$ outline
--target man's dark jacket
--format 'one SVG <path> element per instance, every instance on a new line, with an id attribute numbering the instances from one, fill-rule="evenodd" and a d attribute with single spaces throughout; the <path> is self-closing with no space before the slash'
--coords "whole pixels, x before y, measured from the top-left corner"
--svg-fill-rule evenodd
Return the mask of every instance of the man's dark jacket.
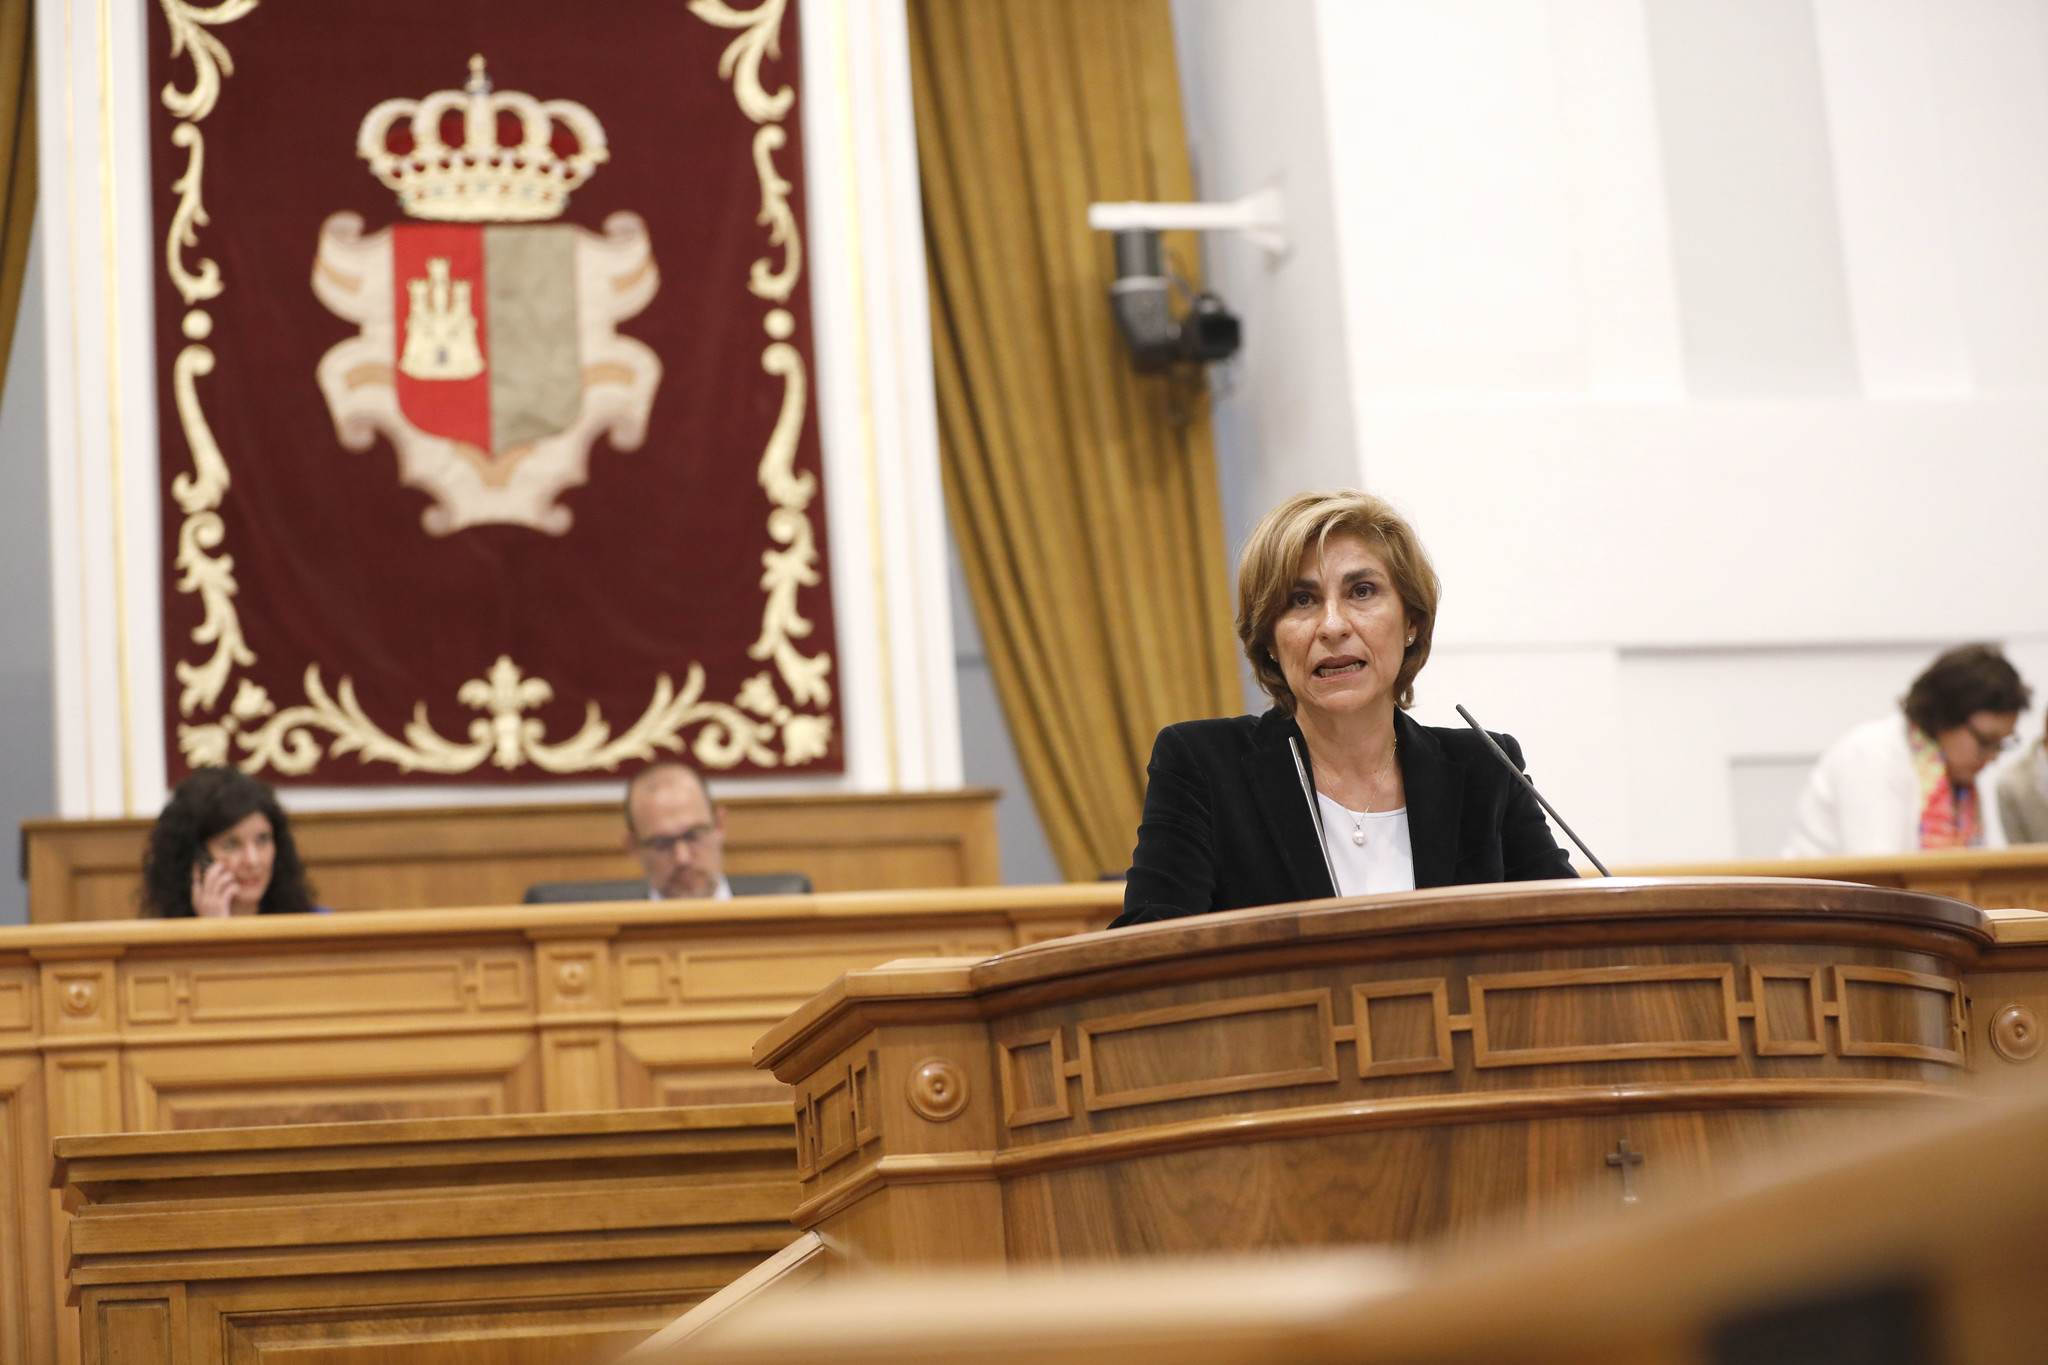
<path id="1" fill-rule="evenodd" d="M 1290 745 L 1294 740 L 1307 766 L 1307 749 L 1295 720 L 1275 708 L 1262 716 L 1192 721 L 1166 727 L 1155 740 L 1138 842 L 1117 927 L 1188 915 L 1335 896 Z M 1396 751 L 1405 789 L 1416 888 L 1574 876 L 1569 860 L 1552 837 L 1538 803 L 1470 730 L 1425 727 L 1396 712 Z M 1520 768 L 1522 755 L 1514 738 L 1496 733 L 1495 739 Z"/>

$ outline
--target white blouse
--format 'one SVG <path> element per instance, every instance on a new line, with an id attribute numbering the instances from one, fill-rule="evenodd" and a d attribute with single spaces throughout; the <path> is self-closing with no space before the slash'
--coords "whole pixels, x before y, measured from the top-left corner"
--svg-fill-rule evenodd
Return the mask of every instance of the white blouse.
<path id="1" fill-rule="evenodd" d="M 1325 847 L 1335 876 L 1337 894 L 1345 897 L 1415 889 L 1414 868 L 1406 807 L 1388 812 L 1352 812 L 1318 791 L 1317 799 L 1324 832 Z"/>

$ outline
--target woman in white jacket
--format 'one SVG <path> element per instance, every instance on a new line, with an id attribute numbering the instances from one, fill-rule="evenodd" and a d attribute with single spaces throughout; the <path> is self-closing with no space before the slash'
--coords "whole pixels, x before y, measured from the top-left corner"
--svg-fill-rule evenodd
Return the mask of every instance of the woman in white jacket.
<path id="1" fill-rule="evenodd" d="M 1986 805 L 1976 787 L 1976 778 L 2007 745 L 2032 694 L 1996 646 L 1973 643 L 1943 653 L 1917 678 L 1901 704 L 1903 714 L 1869 722 L 1841 737 L 1819 760 L 1798 802 L 1794 828 L 1781 857 L 1816 857 L 1906 853 L 1922 850 L 1979 847 L 1987 843 Z"/>

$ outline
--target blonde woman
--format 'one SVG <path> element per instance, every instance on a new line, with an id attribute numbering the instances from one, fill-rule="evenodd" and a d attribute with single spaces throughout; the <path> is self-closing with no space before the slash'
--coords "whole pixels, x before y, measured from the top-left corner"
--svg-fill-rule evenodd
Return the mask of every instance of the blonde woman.
<path id="1" fill-rule="evenodd" d="M 1386 502 L 1365 493 L 1299 494 L 1268 513 L 1250 537 L 1240 565 L 1236 627 L 1257 679 L 1275 705 L 1263 715 L 1186 722 L 1166 727 L 1155 741 L 1145 805 L 1119 925 L 1261 905 L 1471 883 L 1575 877 L 1534 799 L 1469 730 L 1423 727 L 1408 717 L 1415 678 L 1428 659 L 1439 593 L 1438 577 L 1412 528 Z M 1520 767 L 1521 751 L 1511 736 L 1494 737 Z"/>

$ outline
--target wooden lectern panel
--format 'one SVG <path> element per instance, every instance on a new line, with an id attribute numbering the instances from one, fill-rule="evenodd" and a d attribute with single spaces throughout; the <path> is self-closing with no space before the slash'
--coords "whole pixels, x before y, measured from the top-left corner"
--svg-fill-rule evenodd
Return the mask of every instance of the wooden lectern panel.
<path id="1" fill-rule="evenodd" d="M 58 1140 L 59 1177 L 78 1204 L 70 1232 L 70 1281 L 80 1304 L 85 1365 L 148 1361 L 171 1365 L 370 1365 L 558 1364 L 613 1356 L 793 1240 L 793 1148 L 786 1106 L 757 1105 L 643 1112 L 345 1124 Z"/>
<path id="2" fill-rule="evenodd" d="M 1181 1365 L 1670 1365 L 2034 1365 L 2048 1340 L 2048 1298 L 2038 1287 L 2048 1234 L 2048 1093 L 2032 1092 L 1963 1107 L 1941 1119 L 1746 1170 L 1709 1196 L 1605 1213 L 1546 1236 L 1505 1230 L 1476 1247 L 1267 1253 L 1063 1270 L 890 1273 L 853 1277 L 729 1313 L 671 1349 L 636 1352 L 632 1365 L 811 1365 L 1096 1365 L 1166 1360 Z"/>
<path id="3" fill-rule="evenodd" d="M 1556 1217 L 1581 1200 L 1655 1201 L 1709 1176 L 1728 1161 L 1817 1132 L 1840 1109 L 1936 1105 L 1961 1094 L 1971 1056 L 1963 977 L 1993 943 L 1980 912 L 1945 898 L 1834 883 L 1731 880 L 1468 887 L 1201 917 L 1013 951 L 985 961 L 899 962 L 849 976 L 763 1036 L 754 1057 L 795 1086 L 802 1201 L 795 1217 L 850 1258 L 886 1263 L 1123 1259 L 1163 1253 L 1431 1238 Z"/>

